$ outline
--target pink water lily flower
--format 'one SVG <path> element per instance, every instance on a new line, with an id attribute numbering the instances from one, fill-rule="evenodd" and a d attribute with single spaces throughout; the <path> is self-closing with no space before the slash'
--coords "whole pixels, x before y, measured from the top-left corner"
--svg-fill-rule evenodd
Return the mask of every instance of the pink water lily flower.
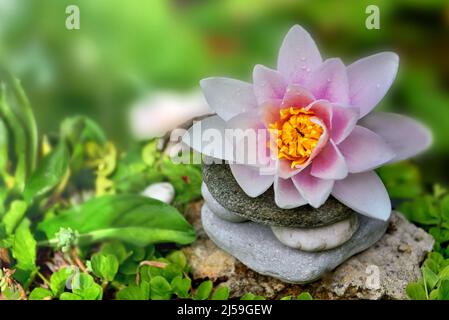
<path id="1" fill-rule="evenodd" d="M 366 57 L 347 66 L 338 58 L 323 60 L 315 43 L 307 31 L 298 25 L 290 29 L 280 48 L 276 71 L 261 65 L 255 65 L 252 84 L 233 79 L 213 77 L 202 80 L 201 85 L 208 104 L 217 114 L 202 121 L 202 129 L 214 127 L 223 130 L 227 128 L 255 129 L 266 128 L 277 136 L 268 144 L 276 156 L 263 164 L 275 168 L 273 174 L 260 173 L 260 165 L 230 164 L 231 171 L 237 182 L 248 196 L 257 197 L 273 185 L 276 205 L 288 209 L 308 204 L 316 208 L 321 206 L 331 195 L 360 214 L 384 220 L 390 218 L 391 204 L 386 189 L 374 169 L 385 164 L 402 160 L 415 155 L 427 148 L 431 141 L 431 135 L 425 127 L 411 118 L 391 113 L 370 113 L 384 96 L 392 84 L 398 69 L 399 58 L 395 53 L 385 52 Z M 227 159 L 224 153 L 221 159 Z M 206 154 L 205 150 L 197 150 Z"/>

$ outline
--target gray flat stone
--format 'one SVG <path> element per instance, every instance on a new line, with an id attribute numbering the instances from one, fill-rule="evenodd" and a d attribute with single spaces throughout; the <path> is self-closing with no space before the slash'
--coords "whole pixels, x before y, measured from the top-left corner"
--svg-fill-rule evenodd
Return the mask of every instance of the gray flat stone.
<path id="1" fill-rule="evenodd" d="M 279 227 L 271 227 L 274 234 L 279 241 L 285 245 L 298 250 L 312 252 L 319 252 L 335 248 L 343 244 L 350 239 L 358 229 L 358 217 L 355 213 L 351 218 L 327 226 L 314 228 L 301 228 Z M 213 207 L 208 206 L 213 212 Z"/>
<path id="2" fill-rule="evenodd" d="M 323 226 L 332 224 L 342 220 L 347 219 L 355 212 L 331 197 L 329 198 L 324 205 L 317 209 L 307 205 L 292 209 L 282 209 L 277 206 L 274 201 L 274 192 L 272 187 L 257 198 L 251 198 L 242 190 L 235 180 L 228 165 L 220 164 L 213 164 L 211 165 L 203 165 L 203 181 L 205 182 L 210 193 L 213 197 L 220 205 L 228 210 L 249 220 L 268 225 L 273 226 L 306 228 Z"/>
<path id="3" fill-rule="evenodd" d="M 248 220 L 226 209 L 219 204 L 212 196 L 208 190 L 208 189 L 205 183 L 202 183 L 201 189 L 202 195 L 209 208 L 220 218 L 228 221 L 237 223 L 246 221 Z"/>
<path id="4" fill-rule="evenodd" d="M 360 227 L 351 239 L 339 247 L 330 250 L 319 252 L 305 252 L 285 246 L 276 239 L 270 227 L 252 222 L 234 223 L 219 219 L 207 206 L 203 204 L 202 211 L 202 223 L 205 231 L 218 247 L 231 254 L 249 268 L 261 274 L 274 277 L 285 282 L 304 284 L 317 280 L 326 273 L 334 269 L 350 257 L 368 248 L 380 239 L 387 229 L 388 223 L 380 220 L 372 219 L 363 216 L 359 216 Z"/>

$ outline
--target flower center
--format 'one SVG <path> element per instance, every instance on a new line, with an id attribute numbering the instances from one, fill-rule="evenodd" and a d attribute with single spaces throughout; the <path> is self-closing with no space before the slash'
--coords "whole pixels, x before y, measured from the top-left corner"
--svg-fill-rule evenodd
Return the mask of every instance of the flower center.
<path id="1" fill-rule="evenodd" d="M 318 124 L 313 121 L 314 113 L 303 108 L 295 108 L 291 107 L 280 110 L 280 121 L 269 124 L 269 129 L 271 133 L 275 135 L 276 146 L 269 145 L 273 148 L 277 148 L 276 152 L 279 159 L 286 159 L 291 160 L 291 168 L 294 168 L 298 165 L 302 165 L 308 160 L 316 146 L 323 132 L 323 128 Z"/>

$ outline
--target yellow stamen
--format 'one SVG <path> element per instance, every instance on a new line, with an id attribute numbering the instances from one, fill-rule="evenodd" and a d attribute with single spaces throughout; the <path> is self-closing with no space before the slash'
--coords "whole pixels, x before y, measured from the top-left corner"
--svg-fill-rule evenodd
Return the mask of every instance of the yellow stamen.
<path id="1" fill-rule="evenodd" d="M 271 149 L 276 148 L 277 156 L 280 159 L 286 159 L 291 161 L 291 169 L 303 164 L 308 160 L 316 146 L 323 132 L 323 128 L 318 124 L 312 121 L 312 119 L 315 115 L 313 112 L 305 110 L 304 108 L 295 108 L 291 107 L 280 110 L 280 120 L 281 121 L 269 124 L 269 130 L 275 136 L 276 146 L 270 144 Z"/>

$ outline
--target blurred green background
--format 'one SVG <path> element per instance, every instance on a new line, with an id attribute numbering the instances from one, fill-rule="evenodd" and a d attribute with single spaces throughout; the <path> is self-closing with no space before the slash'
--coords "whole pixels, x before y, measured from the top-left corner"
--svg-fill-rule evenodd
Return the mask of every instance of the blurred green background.
<path id="1" fill-rule="evenodd" d="M 417 160 L 425 182 L 449 182 L 449 105 L 449 0 L 322 1 L 266 0 L 79 0 L 0 0 L 0 63 L 21 78 L 35 110 L 39 125 L 47 134 L 56 131 L 61 120 L 68 115 L 83 114 L 93 117 L 103 126 L 112 138 L 124 145 L 131 141 L 126 119 L 129 106 L 144 95 L 162 89 L 188 90 L 197 87 L 200 78 L 213 75 L 229 76 L 249 80 L 254 64 L 259 63 L 274 67 L 279 46 L 288 29 L 294 24 L 301 24 L 311 32 L 325 57 L 340 56 L 347 63 L 366 55 L 385 50 L 396 51 L 401 57 L 400 73 L 397 80 L 379 109 L 387 109 L 414 116 L 430 126 L 434 135 L 434 144 L 431 151 Z M 78 5 L 81 13 L 81 30 L 66 30 L 66 7 L 72 4 Z M 381 30 L 365 29 L 366 7 L 370 4 L 379 5 Z"/>

